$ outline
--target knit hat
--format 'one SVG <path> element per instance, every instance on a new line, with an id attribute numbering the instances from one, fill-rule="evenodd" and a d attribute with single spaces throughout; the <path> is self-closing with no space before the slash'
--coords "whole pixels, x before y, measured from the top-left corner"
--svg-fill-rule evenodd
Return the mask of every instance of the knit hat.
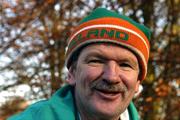
<path id="1" fill-rule="evenodd" d="M 68 69 L 71 65 L 74 59 L 78 54 L 83 47 L 93 43 L 103 43 L 101 42 L 112 43 L 117 44 L 126 48 L 133 52 L 136 56 L 137 57 L 140 68 L 140 72 L 139 79 L 142 80 L 145 78 L 147 71 L 147 64 L 149 57 L 149 51 L 150 47 L 149 43 L 150 37 L 150 30 L 146 27 L 134 21 L 128 17 L 106 9 L 104 8 L 97 8 L 88 16 L 83 19 L 75 29 L 71 36 L 69 37 L 68 42 L 68 48 L 66 54 L 66 59 L 65 63 Z"/>

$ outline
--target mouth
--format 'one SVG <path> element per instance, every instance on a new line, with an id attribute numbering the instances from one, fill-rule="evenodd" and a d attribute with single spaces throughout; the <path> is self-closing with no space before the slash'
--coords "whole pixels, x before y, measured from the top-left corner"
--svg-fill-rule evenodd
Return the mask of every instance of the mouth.
<path id="1" fill-rule="evenodd" d="M 96 93 L 103 99 L 108 100 L 114 100 L 120 97 L 120 95 L 121 97 L 123 93 L 120 91 L 104 90 L 105 89 L 95 89 Z"/>

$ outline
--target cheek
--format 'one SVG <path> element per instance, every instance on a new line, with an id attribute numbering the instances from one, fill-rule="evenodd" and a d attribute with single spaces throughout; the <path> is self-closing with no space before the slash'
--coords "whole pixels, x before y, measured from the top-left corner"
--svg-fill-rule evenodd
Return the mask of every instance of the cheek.
<path id="1" fill-rule="evenodd" d="M 80 96 L 78 97 L 85 99 L 90 97 L 88 96 L 92 96 L 93 92 L 92 92 L 90 87 L 92 82 L 98 79 L 100 74 L 100 72 L 95 69 L 88 67 L 84 67 L 82 68 L 77 71 L 75 77 L 76 75 L 75 79 L 76 83 L 75 83 L 76 85 L 75 86 L 77 93 Z"/>
<path id="2" fill-rule="evenodd" d="M 102 71 L 102 69 L 91 67 L 87 69 L 86 72 L 88 75 L 88 77 L 92 79 L 92 80 L 96 79 L 101 75 Z"/>
<path id="3" fill-rule="evenodd" d="M 138 83 L 138 73 L 134 72 L 130 73 L 129 74 L 127 73 L 122 73 L 120 76 L 123 82 L 129 90 L 136 90 L 136 87 Z"/>
<path id="4" fill-rule="evenodd" d="M 98 79 L 101 74 L 101 71 L 103 70 L 93 67 L 85 66 L 87 67 L 80 68 L 77 73 L 78 80 L 82 82 L 83 81 L 88 83 L 93 81 L 97 79 L 97 77 Z"/>

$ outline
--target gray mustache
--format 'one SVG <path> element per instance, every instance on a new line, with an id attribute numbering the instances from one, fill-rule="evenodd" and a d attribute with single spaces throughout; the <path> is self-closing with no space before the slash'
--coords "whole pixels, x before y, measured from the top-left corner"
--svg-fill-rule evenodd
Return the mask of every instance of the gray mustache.
<path id="1" fill-rule="evenodd" d="M 120 92 L 126 92 L 127 90 L 127 88 L 123 83 L 119 84 L 114 84 L 106 82 L 102 80 L 98 80 L 94 82 L 93 82 L 91 86 L 91 88 L 99 90 L 106 92 L 115 92 L 113 93 Z"/>

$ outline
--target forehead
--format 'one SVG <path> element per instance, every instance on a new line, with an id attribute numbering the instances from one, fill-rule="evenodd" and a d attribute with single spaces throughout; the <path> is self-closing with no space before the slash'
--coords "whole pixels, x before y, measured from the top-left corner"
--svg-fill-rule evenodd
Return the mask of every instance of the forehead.
<path id="1" fill-rule="evenodd" d="M 80 53 L 79 58 L 89 57 L 94 55 L 98 55 L 109 58 L 110 59 L 115 59 L 119 60 L 120 59 L 131 59 L 136 62 L 137 62 L 137 58 L 133 52 L 132 52 L 128 49 L 121 46 L 115 44 L 103 43 L 99 43 L 97 44 L 98 43 L 89 45 L 82 49 Z"/>

